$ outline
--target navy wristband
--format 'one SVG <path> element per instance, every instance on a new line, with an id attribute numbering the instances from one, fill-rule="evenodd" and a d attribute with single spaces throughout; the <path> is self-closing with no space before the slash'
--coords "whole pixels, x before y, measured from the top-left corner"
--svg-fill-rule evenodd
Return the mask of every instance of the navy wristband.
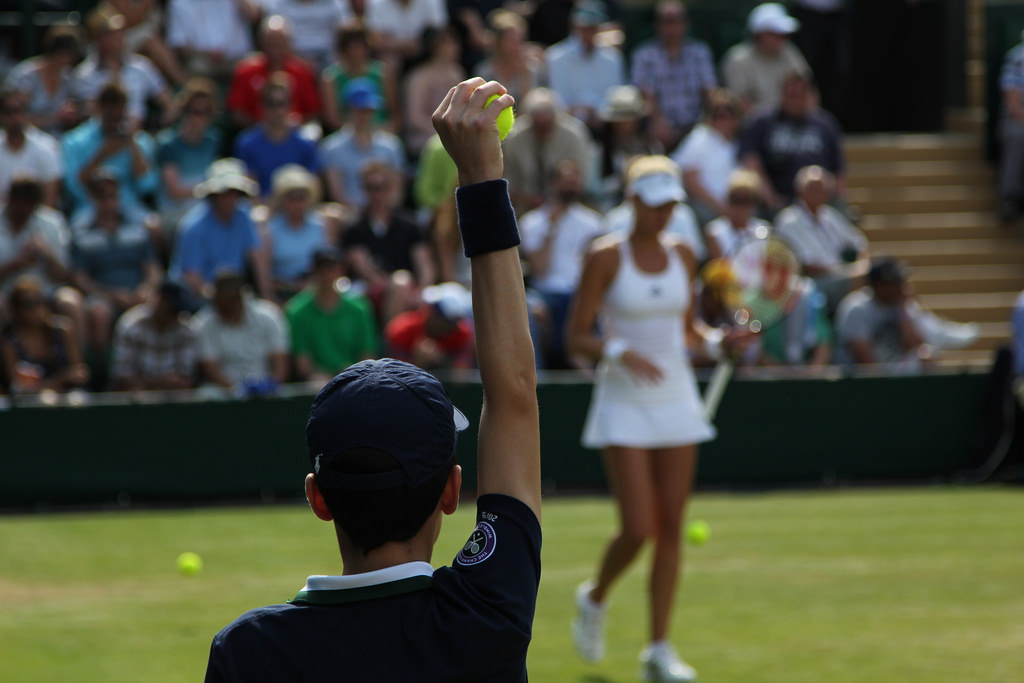
<path id="1" fill-rule="evenodd" d="M 521 243 L 515 215 L 508 192 L 506 179 L 499 179 L 456 188 L 456 202 L 459 228 L 462 238 L 465 256 L 470 257 L 485 253 L 516 247 Z"/>

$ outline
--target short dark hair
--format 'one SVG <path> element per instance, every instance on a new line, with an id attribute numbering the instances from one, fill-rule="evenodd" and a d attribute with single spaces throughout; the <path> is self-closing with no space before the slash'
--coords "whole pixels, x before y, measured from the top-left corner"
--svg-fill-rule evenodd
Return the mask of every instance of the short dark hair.
<path id="1" fill-rule="evenodd" d="M 22 176 L 13 179 L 9 187 L 8 194 L 8 201 L 22 201 L 29 204 L 36 205 L 41 204 L 43 197 L 43 191 L 42 184 L 34 178 Z"/>
<path id="2" fill-rule="evenodd" d="M 399 542 L 408 540 L 417 534 L 435 510 L 445 487 L 451 468 L 447 467 L 417 486 L 411 487 L 405 484 L 395 488 L 373 491 L 356 491 L 342 490 L 321 486 L 320 490 L 335 521 L 353 543 L 365 554 L 389 542 Z M 375 448 L 359 447 L 345 451 L 331 460 L 328 469 L 345 474 L 373 474 L 399 469 L 399 462 L 388 453 Z"/>
<path id="3" fill-rule="evenodd" d="M 127 93 L 123 87 L 117 83 L 112 82 L 103 86 L 97 97 L 97 103 L 100 105 L 123 105 L 127 104 L 128 98 Z"/>
<path id="4" fill-rule="evenodd" d="M 55 24 L 48 29 L 44 35 L 42 42 L 42 54 L 51 55 L 61 53 L 67 53 L 73 55 L 76 60 L 80 57 L 82 50 L 82 33 L 77 25 L 67 24 Z"/>

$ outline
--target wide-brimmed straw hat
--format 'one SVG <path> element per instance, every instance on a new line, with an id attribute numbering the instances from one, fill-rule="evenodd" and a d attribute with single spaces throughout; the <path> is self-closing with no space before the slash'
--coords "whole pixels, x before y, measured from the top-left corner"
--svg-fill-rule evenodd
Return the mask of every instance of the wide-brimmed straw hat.
<path id="1" fill-rule="evenodd" d="M 275 204 L 280 202 L 287 193 L 297 190 L 306 192 L 311 204 L 319 203 L 321 190 L 318 179 L 303 166 L 296 164 L 286 164 L 275 171 L 272 177 L 272 199 Z"/>
<path id="2" fill-rule="evenodd" d="M 200 198 L 235 190 L 251 197 L 258 195 L 258 185 L 246 173 L 246 168 L 243 162 L 234 158 L 225 158 L 213 162 L 207 171 L 205 180 L 196 186 L 194 193 L 196 197 Z"/>

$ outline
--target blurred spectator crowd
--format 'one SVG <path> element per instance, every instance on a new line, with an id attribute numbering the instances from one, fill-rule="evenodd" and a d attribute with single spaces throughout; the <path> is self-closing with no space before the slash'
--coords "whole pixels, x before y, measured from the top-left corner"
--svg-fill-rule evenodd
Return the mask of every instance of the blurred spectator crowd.
<path id="1" fill-rule="evenodd" d="M 564 350 L 562 332 L 588 244 L 597 236 L 632 226 L 632 198 L 625 171 L 638 154 L 671 156 L 688 199 L 674 208 L 668 227 L 705 263 L 699 312 L 710 324 L 728 322 L 716 302 L 715 266 L 746 236 L 766 227 L 787 239 L 801 260 L 805 278 L 798 307 L 746 354 L 746 364 L 892 363 L 916 368 L 932 347 L 960 343 L 958 333 L 914 304 L 901 263 L 870 259 L 870 246 L 846 207 L 842 132 L 819 93 L 835 93 L 835 55 L 818 43 L 804 56 L 801 23 L 777 2 L 759 5 L 748 15 L 748 38 L 718 59 L 690 31 L 685 5 L 663 0 L 653 8 L 651 38 L 626 36 L 615 0 L 544 0 L 513 3 L 412 0 L 104 0 L 78 25 L 53 25 L 34 54 L 0 76 L 0 314 L 3 390 L 15 393 L 196 388 L 229 396 L 272 395 L 283 382 L 325 380 L 356 360 L 390 354 L 432 369 L 474 367 L 468 260 L 462 255 L 454 205 L 455 169 L 433 132 L 430 115 L 449 88 L 471 74 L 501 81 L 517 99 L 516 126 L 504 143 L 506 175 L 519 220 L 539 368 L 580 367 Z M 801 19 L 819 26 L 838 10 L 839 2 L 798 2 Z"/>

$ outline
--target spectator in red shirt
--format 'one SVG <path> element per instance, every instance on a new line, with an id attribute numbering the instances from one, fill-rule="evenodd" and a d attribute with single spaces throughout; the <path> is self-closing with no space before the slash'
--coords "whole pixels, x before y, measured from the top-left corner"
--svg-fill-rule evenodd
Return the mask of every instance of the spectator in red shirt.
<path id="1" fill-rule="evenodd" d="M 302 123 L 318 117 L 320 113 L 320 99 L 317 81 L 310 66 L 292 53 L 291 38 L 291 29 L 287 21 L 279 15 L 273 15 L 262 21 L 259 38 L 261 50 L 241 60 L 235 68 L 227 98 L 227 106 L 236 124 L 244 127 L 263 120 L 263 106 L 261 92 L 271 73 L 282 71 L 291 76 L 292 94 L 291 112 Z"/>
<path id="2" fill-rule="evenodd" d="M 471 318 L 471 295 L 463 285 L 455 282 L 448 282 L 424 288 L 422 295 L 423 303 L 417 310 L 404 312 L 394 317 L 385 327 L 385 341 L 391 356 L 429 370 L 473 367 L 475 360 L 474 333 Z"/>

